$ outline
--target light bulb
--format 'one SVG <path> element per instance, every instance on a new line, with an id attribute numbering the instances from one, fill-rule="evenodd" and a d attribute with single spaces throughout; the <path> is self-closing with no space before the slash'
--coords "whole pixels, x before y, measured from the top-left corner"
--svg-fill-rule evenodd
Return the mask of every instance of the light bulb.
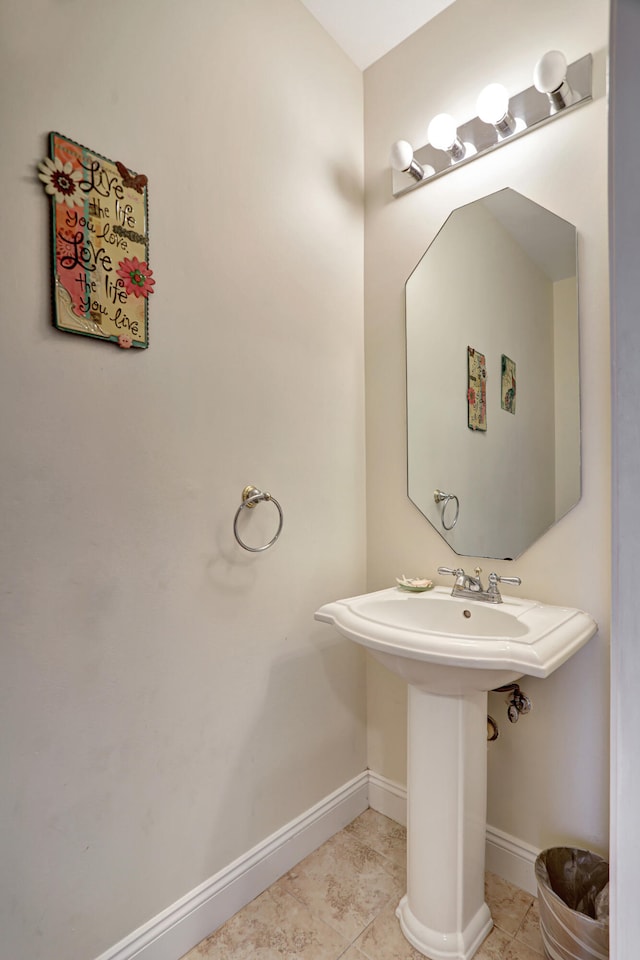
<path id="1" fill-rule="evenodd" d="M 556 50 L 546 52 L 535 65 L 533 76 L 534 85 L 538 91 L 547 95 L 551 108 L 552 114 L 574 102 L 574 94 L 566 80 L 567 70 L 567 62 L 563 53 Z"/>
<path id="2" fill-rule="evenodd" d="M 405 140 L 398 140 L 392 145 L 390 155 L 390 162 L 392 167 L 397 171 L 409 173 L 416 181 L 420 181 L 435 172 L 432 167 L 423 168 L 414 158 L 413 148 L 409 142 Z"/>
<path id="3" fill-rule="evenodd" d="M 477 103 L 478 116 L 484 123 L 495 125 L 504 118 L 508 111 L 509 101 L 508 95 L 504 86 L 498 83 L 491 83 L 483 89 L 478 98 Z"/>
<path id="4" fill-rule="evenodd" d="M 555 50 L 546 52 L 535 65 L 533 77 L 535 87 L 540 92 L 548 94 L 558 89 L 566 78 L 567 66 L 566 58 L 562 52 Z"/>
<path id="5" fill-rule="evenodd" d="M 403 172 L 408 170 L 413 159 L 413 149 L 410 143 L 405 140 L 398 140 L 392 145 L 390 155 L 390 162 L 392 167 L 398 171 Z"/>
<path id="6" fill-rule="evenodd" d="M 457 139 L 457 129 L 454 119 L 448 114 L 443 113 L 435 116 L 429 124 L 427 134 L 430 143 L 437 149 L 448 151 L 452 148 Z"/>
<path id="7" fill-rule="evenodd" d="M 498 83 L 492 83 L 483 89 L 478 98 L 477 105 L 479 118 L 485 123 L 493 125 L 502 138 L 508 136 L 516 130 L 516 122 L 509 111 L 509 99 L 508 94 L 504 86 Z"/>

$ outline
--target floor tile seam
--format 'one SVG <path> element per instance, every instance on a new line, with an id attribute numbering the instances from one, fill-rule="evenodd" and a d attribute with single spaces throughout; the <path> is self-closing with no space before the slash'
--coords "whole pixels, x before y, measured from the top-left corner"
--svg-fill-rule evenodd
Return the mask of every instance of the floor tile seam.
<path id="1" fill-rule="evenodd" d="M 382 905 L 371 922 L 373 923 L 379 916 L 391 906 L 395 904 L 396 908 L 406 892 L 406 884 L 401 890 L 402 885 L 398 885 L 398 889 L 394 891 Z"/>
<path id="2" fill-rule="evenodd" d="M 365 846 L 377 854 L 386 858 L 386 859 L 390 859 L 375 843 L 368 839 L 363 837 L 357 836 L 353 834 L 348 834 L 351 839 L 355 839 L 357 842 L 363 846 Z"/>
<path id="3" fill-rule="evenodd" d="M 370 955 L 359 945 L 358 941 L 362 941 L 366 933 L 374 924 L 379 917 L 381 910 L 364 928 L 353 941 L 351 945 L 355 947 L 361 955 L 367 959 L 365 960 L 371 960 Z M 386 908 L 386 903 L 384 909 Z"/>
<path id="4" fill-rule="evenodd" d="M 387 853 L 377 848 L 371 844 L 368 845 L 380 856 L 384 858 L 384 860 L 389 862 L 397 866 L 401 866 L 402 864 Z"/>
<path id="5" fill-rule="evenodd" d="M 507 902 L 500 898 L 496 898 L 489 895 L 485 895 L 486 902 L 492 910 L 509 916 L 510 921 L 517 923 L 518 930 L 523 925 L 535 901 L 532 897 L 526 905 L 520 904 L 520 907 L 516 904 Z"/>
<path id="6" fill-rule="evenodd" d="M 398 900 L 406 891 L 406 879 L 404 882 L 399 879 L 397 873 L 392 869 L 387 869 L 383 863 L 379 866 L 381 871 L 387 878 L 391 879 L 399 891 Z M 394 893 L 390 896 L 395 896 L 396 892 L 394 889 Z"/>
<path id="7" fill-rule="evenodd" d="M 515 932 L 514 936 L 518 938 L 518 935 L 522 930 L 525 924 L 533 906 L 535 902 L 535 898 L 531 898 L 531 901 L 528 906 L 521 921 L 518 926 Z"/>
<path id="8" fill-rule="evenodd" d="M 354 945 L 368 960 L 372 959 L 356 943 L 372 925 L 382 912 L 388 908 L 391 903 L 398 902 L 403 894 L 402 886 L 397 877 L 392 871 L 394 864 L 390 859 L 385 857 L 373 848 L 359 839 L 355 839 L 358 845 L 369 847 L 384 861 L 390 865 L 391 869 L 385 869 L 384 864 L 380 864 L 381 871 L 390 880 L 397 884 L 397 888 L 384 901 L 376 912 L 372 914 L 362 928 L 358 930 L 346 947 L 344 952 Z M 342 937 L 347 940 L 343 929 L 339 929 L 330 922 L 330 918 L 322 916 L 314 910 L 313 905 L 300 897 L 293 891 L 286 888 L 282 890 L 308 910 L 311 915 Z M 300 868 L 299 863 L 294 869 Z M 304 869 L 299 873 L 304 874 Z"/>
<path id="9" fill-rule="evenodd" d="M 537 956 L 544 957 L 544 953 L 543 950 L 539 950 L 529 942 L 521 939 L 516 935 L 513 938 L 516 943 L 522 946 L 526 947 L 533 953 Z"/>
<path id="10" fill-rule="evenodd" d="M 349 948 L 351 944 L 342 931 L 338 930 L 325 919 L 313 910 L 309 903 L 302 900 L 286 889 L 281 889 L 279 895 L 284 899 L 289 898 L 294 902 L 303 907 L 312 918 L 323 927 L 335 934 L 344 942 L 345 946 L 344 950 L 337 956 L 336 960 L 344 954 Z M 281 931 L 286 935 L 288 928 L 286 921 L 276 922 L 271 932 Z M 247 933 L 246 935 L 241 937 L 240 941 L 243 945 L 252 940 L 251 933 Z M 264 892 L 269 893 L 273 887 L 270 887 Z"/>
<path id="11" fill-rule="evenodd" d="M 364 955 L 357 947 L 354 947 L 354 944 L 350 944 L 346 949 L 336 960 L 342 960 L 347 954 L 351 949 L 355 949 L 358 956 L 363 957 L 367 960 L 370 959 Z"/>
<path id="12" fill-rule="evenodd" d="M 520 944 L 526 946 L 534 952 L 538 954 L 543 955 L 542 950 L 533 945 L 530 941 L 519 936 L 520 930 L 512 937 Z"/>
<path id="13" fill-rule="evenodd" d="M 336 954 L 334 960 L 339 960 L 349 948 L 350 944 L 341 932 L 336 930 L 316 914 L 312 914 L 313 918 L 317 924 L 327 928 L 332 933 L 338 936 L 343 942 L 339 948 L 340 952 Z M 282 932 L 286 940 L 291 928 L 285 922 L 281 922 L 276 924 L 271 932 L 271 941 L 270 946 L 273 941 L 274 933 L 278 932 Z M 316 931 L 320 936 L 320 946 L 323 947 L 322 933 L 324 932 L 321 929 Z M 247 943 L 247 941 L 243 941 L 243 945 Z M 344 943 L 344 949 L 341 948 Z"/>
<path id="14" fill-rule="evenodd" d="M 308 902 L 286 888 L 283 892 L 307 910 L 310 915 L 318 922 L 342 938 L 346 945 L 343 953 L 347 951 L 357 937 L 360 936 L 361 931 L 351 940 L 345 934 L 343 930 L 339 929 L 331 923 L 329 919 L 322 915 L 314 909 L 313 904 Z"/>
<path id="15" fill-rule="evenodd" d="M 365 823 L 357 823 L 355 821 L 343 828 L 343 832 L 353 835 L 378 837 L 381 841 L 391 842 L 395 842 L 399 840 L 406 840 L 406 828 L 386 818 L 392 826 L 386 826 L 386 824 L 381 824 L 377 826 L 372 826 Z"/>
<path id="16" fill-rule="evenodd" d="M 393 830 L 381 831 L 368 829 L 366 826 L 353 828 L 349 825 L 340 832 L 355 837 L 373 846 L 376 841 L 381 845 L 401 842 L 406 843 L 406 830 L 392 831 Z"/>
<path id="17" fill-rule="evenodd" d="M 502 925 L 501 920 L 496 920 L 493 916 L 493 924 L 496 929 L 500 930 L 500 932 L 511 939 L 516 939 L 516 932 L 512 929 L 510 929 Z"/>
<path id="18" fill-rule="evenodd" d="M 314 912 L 310 905 L 293 891 L 289 890 L 283 883 L 280 889 L 282 893 L 290 897 L 299 904 L 307 909 L 314 916 L 318 916 Z M 275 883 L 279 883 L 286 878 L 287 874 L 286 874 Z M 271 891 L 271 887 L 267 889 Z"/>
<path id="19" fill-rule="evenodd" d="M 370 842 L 360 837 L 356 837 L 350 832 L 348 836 L 362 846 L 366 847 L 378 856 L 382 858 L 384 862 L 380 866 L 386 874 L 392 877 L 392 879 L 396 879 L 396 875 L 393 871 L 402 865 L 377 848 Z M 387 869 L 386 864 L 390 864 L 390 869 Z"/>
<path id="20" fill-rule="evenodd" d="M 363 837 L 354 831 L 350 831 L 345 829 L 336 836 L 341 836 L 349 842 L 347 843 L 354 843 L 358 845 L 367 847 L 377 853 L 378 852 L 368 838 Z"/>
<path id="21" fill-rule="evenodd" d="M 307 909 L 311 915 L 320 920 L 327 926 L 345 939 L 349 939 L 343 930 L 332 924 L 329 919 L 314 910 L 313 902 L 306 901 L 302 895 L 296 892 L 295 888 L 291 890 L 284 882 L 289 874 L 287 873 L 275 883 L 281 883 L 283 891 Z M 402 896 L 402 891 L 398 889 L 403 886 L 392 872 L 387 870 L 380 864 L 380 871 L 397 886 L 389 895 L 380 906 L 378 910 L 371 914 L 364 924 L 353 937 L 352 943 L 360 937 L 363 932 L 390 903 Z M 313 882 L 313 878 L 305 874 L 304 868 L 300 869 L 304 861 L 291 869 L 298 871 L 299 876 Z M 337 867 L 339 861 L 335 861 Z M 364 843 L 359 845 L 366 846 Z"/>
<path id="22" fill-rule="evenodd" d="M 346 950 L 358 939 L 364 931 L 373 921 L 377 917 L 377 913 L 365 922 L 364 926 L 360 928 L 354 936 L 350 938 L 350 935 L 345 935 L 344 929 L 339 929 L 338 926 L 333 924 L 330 917 L 321 916 L 320 913 L 316 912 L 311 904 L 293 894 L 286 891 L 290 896 L 308 910 L 313 917 L 331 930 L 339 935 L 347 944 Z M 386 907 L 387 903 L 386 900 L 384 906 Z"/>

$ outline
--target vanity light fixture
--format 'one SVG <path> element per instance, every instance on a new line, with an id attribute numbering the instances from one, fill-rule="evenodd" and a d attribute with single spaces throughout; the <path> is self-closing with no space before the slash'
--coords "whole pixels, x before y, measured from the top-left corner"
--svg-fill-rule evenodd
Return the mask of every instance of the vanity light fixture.
<path id="1" fill-rule="evenodd" d="M 535 65 L 534 84 L 521 92 L 512 95 L 499 83 L 491 83 L 482 90 L 477 103 L 478 116 L 460 125 L 448 114 L 439 114 L 431 120 L 427 133 L 429 142 L 415 150 L 405 141 L 399 140 L 392 146 L 391 159 L 394 197 L 398 197 L 528 133 L 537 126 L 555 119 L 592 100 L 592 59 L 591 53 L 568 65 L 564 54 L 557 50 L 545 53 Z"/>

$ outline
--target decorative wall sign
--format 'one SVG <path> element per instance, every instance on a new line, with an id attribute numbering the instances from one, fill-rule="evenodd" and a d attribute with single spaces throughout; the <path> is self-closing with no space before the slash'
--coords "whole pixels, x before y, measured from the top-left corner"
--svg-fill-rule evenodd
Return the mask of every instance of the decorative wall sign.
<path id="1" fill-rule="evenodd" d="M 467 350 L 468 360 L 468 387 L 467 391 L 468 413 L 468 428 L 475 431 L 487 431 L 486 408 L 486 367 L 485 356 L 473 348 L 468 346 Z"/>
<path id="2" fill-rule="evenodd" d="M 52 227 L 54 323 L 58 329 L 113 342 L 124 348 L 148 346 L 148 297 L 153 291 L 155 282 L 148 264 L 147 176 L 133 173 L 122 163 L 112 161 L 57 133 L 50 133 L 50 157 L 38 164 L 39 176 L 52 200 Z"/>
<path id="3" fill-rule="evenodd" d="M 515 415 L 516 409 L 516 366 L 515 362 L 503 354 L 501 357 L 501 405 L 502 409 Z"/>

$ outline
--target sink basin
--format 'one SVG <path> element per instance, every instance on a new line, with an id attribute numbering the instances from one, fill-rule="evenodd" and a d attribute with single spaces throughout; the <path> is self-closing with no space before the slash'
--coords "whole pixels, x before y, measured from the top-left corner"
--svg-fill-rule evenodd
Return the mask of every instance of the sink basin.
<path id="1" fill-rule="evenodd" d="M 498 605 L 451 596 L 451 589 L 441 586 L 424 593 L 413 593 L 393 588 L 326 604 L 315 613 L 316 619 L 333 624 L 346 637 L 368 648 L 375 658 L 408 682 L 421 689 L 437 693 L 461 694 L 468 690 L 488 691 L 526 675 L 547 677 L 587 642 L 597 629 L 594 619 L 580 610 L 543 604 L 530 600 L 507 597 Z"/>
<path id="2" fill-rule="evenodd" d="M 505 596 L 499 605 L 451 596 L 450 588 L 440 586 L 419 595 L 394 588 L 325 604 L 315 614 L 316 619 L 332 624 L 345 636 L 368 649 L 375 658 L 408 682 L 407 833 L 407 891 L 396 911 L 404 937 L 423 955 L 434 960 L 471 960 L 492 928 L 491 914 L 484 898 L 487 757 L 486 726 L 488 691 L 526 675 L 544 678 L 558 668 L 594 635 L 598 625 L 583 611 Z"/>

